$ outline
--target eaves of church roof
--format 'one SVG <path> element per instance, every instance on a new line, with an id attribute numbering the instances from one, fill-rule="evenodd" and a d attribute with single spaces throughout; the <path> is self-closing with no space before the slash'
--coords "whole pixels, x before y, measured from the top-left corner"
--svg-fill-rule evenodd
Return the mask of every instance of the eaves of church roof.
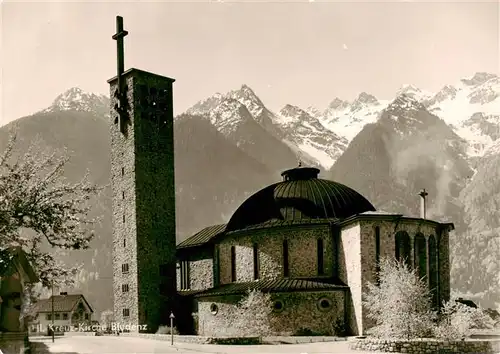
<path id="1" fill-rule="evenodd" d="M 195 234 L 177 245 L 177 249 L 189 248 L 203 245 L 209 242 L 214 238 L 225 231 L 226 227 L 226 224 L 219 224 L 217 225 L 210 226 L 201 230 Z"/>
<path id="2" fill-rule="evenodd" d="M 306 279 L 280 278 L 279 279 L 261 280 L 246 282 L 236 282 L 222 285 L 199 292 L 194 294 L 195 297 L 205 297 L 244 294 L 253 290 L 276 293 L 287 292 L 323 291 L 333 291 L 338 290 L 345 291 L 349 288 L 347 285 L 338 279 Z"/>

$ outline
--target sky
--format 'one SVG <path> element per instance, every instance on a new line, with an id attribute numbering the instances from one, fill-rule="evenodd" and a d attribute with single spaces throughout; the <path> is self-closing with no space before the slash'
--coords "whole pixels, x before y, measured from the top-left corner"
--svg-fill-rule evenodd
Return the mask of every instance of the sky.
<path id="1" fill-rule="evenodd" d="M 1 5 L 1 78 L 0 125 L 50 106 L 57 95 L 72 87 L 79 87 L 86 91 L 110 95 L 106 80 L 116 75 L 116 42 L 110 39 L 115 32 L 115 15 L 124 16 L 124 28 L 130 32 L 125 39 L 125 69 L 133 67 L 174 78 L 174 112 L 178 115 L 197 102 L 217 92 L 226 92 L 247 83 L 269 108 L 277 111 L 288 103 L 302 107 L 313 105 L 323 109 L 336 97 L 352 100 L 363 90 L 381 99 L 391 99 L 398 88 L 406 83 L 435 92 L 446 84 L 452 84 L 479 71 L 500 73 L 499 31 L 499 3 L 495 1 L 455 2 L 333 2 L 308 1 L 192 2 L 14 2 L 6 0 Z"/>

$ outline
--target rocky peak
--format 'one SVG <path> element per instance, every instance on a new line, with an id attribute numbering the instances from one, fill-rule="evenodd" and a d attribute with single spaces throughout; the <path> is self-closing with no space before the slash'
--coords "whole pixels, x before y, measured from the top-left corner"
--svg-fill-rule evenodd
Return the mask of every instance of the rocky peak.
<path id="1" fill-rule="evenodd" d="M 219 93 L 215 93 L 215 94 L 209 97 L 204 100 L 198 102 L 186 111 L 187 114 L 194 115 L 198 114 L 203 115 L 209 113 L 209 112 L 217 107 L 223 101 L 224 97 L 223 95 Z"/>
<path id="2" fill-rule="evenodd" d="M 42 112 L 68 111 L 69 110 L 79 111 L 92 113 L 99 116 L 109 116 L 109 111 L 110 101 L 107 96 L 100 94 L 99 95 L 87 92 L 78 87 L 73 87 L 56 97 L 51 106 Z"/>
<path id="3" fill-rule="evenodd" d="M 472 86 L 480 85 L 494 78 L 498 78 L 498 76 L 494 74 L 490 73 L 482 72 L 477 72 L 470 78 L 465 78 L 461 80 L 465 85 Z"/>
<path id="4" fill-rule="evenodd" d="M 352 104 L 351 107 L 351 112 L 355 112 L 367 106 L 368 105 L 374 105 L 378 104 L 378 101 L 375 96 L 372 95 L 365 92 L 361 92 Z"/>
<path id="5" fill-rule="evenodd" d="M 378 103 L 378 101 L 376 97 L 372 95 L 365 92 L 361 92 L 356 100 L 356 101 L 367 104 L 374 104 Z"/>
<path id="6" fill-rule="evenodd" d="M 432 99 L 432 103 L 436 103 L 441 102 L 447 99 L 453 99 L 455 98 L 458 91 L 454 86 L 449 85 L 445 85 Z"/>
<path id="7" fill-rule="evenodd" d="M 338 98 L 336 98 L 328 105 L 328 109 L 334 110 L 341 109 L 345 108 L 348 104 L 348 102 Z"/>
<path id="8" fill-rule="evenodd" d="M 399 112 L 403 110 L 407 111 L 425 109 L 424 105 L 417 100 L 413 95 L 404 93 L 397 96 L 395 100 L 390 103 L 387 108 L 387 111 Z"/>
<path id="9" fill-rule="evenodd" d="M 298 107 L 293 105 L 287 104 L 280 110 L 280 114 L 284 116 L 295 116 L 300 115 L 305 113 L 307 113 Z"/>

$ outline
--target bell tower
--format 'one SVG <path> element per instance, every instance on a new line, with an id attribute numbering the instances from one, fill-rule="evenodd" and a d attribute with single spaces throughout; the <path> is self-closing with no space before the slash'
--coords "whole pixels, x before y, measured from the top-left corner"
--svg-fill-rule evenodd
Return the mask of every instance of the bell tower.
<path id="1" fill-rule="evenodd" d="M 129 33 L 123 29 L 123 19 L 117 16 L 117 33 L 112 37 L 117 41 L 118 63 L 117 76 L 109 80 L 111 101 L 110 118 L 113 251 L 113 289 L 115 322 L 120 325 L 131 325 L 130 331 L 155 332 L 160 325 L 168 325 L 171 310 L 175 313 L 176 279 L 176 242 L 173 120 L 173 79 L 133 68 L 124 72 L 124 59 L 123 38 Z"/>

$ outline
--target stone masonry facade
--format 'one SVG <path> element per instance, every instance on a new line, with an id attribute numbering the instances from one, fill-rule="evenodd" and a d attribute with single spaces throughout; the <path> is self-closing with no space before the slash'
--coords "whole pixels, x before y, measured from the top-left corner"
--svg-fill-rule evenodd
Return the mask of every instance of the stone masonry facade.
<path id="1" fill-rule="evenodd" d="M 112 201 L 113 247 L 113 284 L 115 321 L 122 323 L 147 325 L 149 331 L 155 331 L 159 325 L 168 323 L 168 316 L 174 308 L 174 296 L 176 287 L 175 266 L 175 186 L 174 181 L 172 79 L 133 69 L 123 75 L 126 86 L 128 121 L 124 135 L 120 130 L 119 123 L 114 107 L 117 102 L 115 91 L 117 87 L 116 78 L 109 81 L 111 102 L 110 132 L 111 138 L 111 175 L 113 195 Z"/>
<path id="2" fill-rule="evenodd" d="M 267 335 L 288 336 L 297 334 L 299 330 L 308 330 L 317 335 L 337 335 L 343 330 L 342 325 L 344 321 L 344 291 L 330 291 L 326 292 L 301 292 L 275 293 L 271 294 L 273 301 L 281 301 L 284 305 L 282 310 L 273 312 L 270 319 L 270 333 Z M 234 295 L 222 297 L 198 298 L 198 334 L 202 336 L 225 336 L 224 329 L 230 328 L 236 317 L 237 304 L 243 296 Z M 332 303 L 331 307 L 326 310 L 320 308 L 319 302 L 326 298 Z M 215 313 L 211 313 L 211 307 L 214 303 L 219 310 Z"/>
<path id="3" fill-rule="evenodd" d="M 437 290 L 439 304 L 450 299 L 450 280 L 448 238 L 448 230 L 441 228 L 440 224 L 423 220 L 402 218 L 397 221 L 378 220 L 370 221 L 362 220 L 348 228 L 342 230 L 342 248 L 345 257 L 350 257 L 354 262 L 345 262 L 348 270 L 346 279 L 340 278 L 349 285 L 352 298 L 352 314 L 355 314 L 359 335 L 363 334 L 366 330 L 373 325 L 362 307 L 363 294 L 367 292 L 367 282 L 376 283 L 377 262 L 375 233 L 375 228 L 379 227 L 379 259 L 394 257 L 396 253 L 395 235 L 402 230 L 408 234 L 410 241 L 410 265 L 415 265 L 415 237 L 420 234 L 424 236 L 427 247 L 430 236 L 436 239 L 437 257 L 438 259 L 434 268 L 438 279 Z M 429 280 L 429 250 L 426 246 L 427 275 L 425 279 Z M 355 264 L 360 264 L 359 270 L 349 270 Z M 348 279 L 351 273 L 352 279 Z"/>
<path id="4" fill-rule="evenodd" d="M 179 257 L 178 257 L 176 277 L 177 277 L 177 291 L 186 290 L 202 290 L 210 288 L 214 286 L 214 272 L 215 268 L 214 265 L 213 248 L 209 248 L 205 247 L 205 248 L 190 251 L 188 255 L 185 254 Z M 184 261 L 188 262 L 188 284 L 187 289 L 181 289 L 181 262 Z"/>
<path id="5" fill-rule="evenodd" d="M 283 277 L 283 240 L 288 240 L 288 249 L 289 277 L 294 278 L 319 278 L 318 272 L 317 251 L 317 241 L 320 237 L 323 241 L 324 277 L 331 277 L 333 273 L 333 246 L 330 225 L 319 225 L 315 226 L 302 226 L 290 228 L 283 228 L 256 230 L 249 232 L 238 232 L 227 236 L 216 246 L 219 250 L 220 284 L 226 284 L 231 282 L 231 247 L 235 246 L 236 260 L 236 277 L 238 282 L 254 281 L 253 245 L 256 244 L 258 248 L 259 274 L 259 279 L 275 279 Z"/>
<path id="6" fill-rule="evenodd" d="M 337 278 L 348 286 L 349 290 L 343 296 L 345 303 L 341 308 L 345 312 L 346 330 L 353 335 L 362 335 L 374 324 L 368 317 L 363 305 L 364 295 L 368 291 L 367 282 L 376 283 L 377 259 L 396 257 L 396 235 L 404 232 L 408 237 L 409 263 L 415 267 L 422 256 L 429 288 L 435 287 L 439 303 L 449 300 L 449 271 L 448 230 L 437 223 L 420 219 L 379 217 L 367 219 L 361 218 L 340 227 L 333 226 L 329 223 L 233 232 L 219 240 L 211 254 L 219 254 L 215 259 L 207 252 L 196 252 L 190 255 L 189 273 L 190 283 L 190 290 L 200 290 L 232 282 L 231 257 L 231 250 L 234 246 L 235 258 L 236 282 L 254 282 L 254 244 L 258 247 L 258 280 L 265 280 L 284 278 L 283 240 L 288 240 L 288 262 L 290 278 Z M 318 274 L 317 239 L 323 240 L 323 275 Z M 419 255 L 415 256 L 417 247 L 415 243 L 418 237 L 423 238 L 425 247 Z M 209 314 L 203 314 L 205 300 L 200 303 L 200 318 Z M 431 285 L 431 278 L 437 280 L 435 285 Z M 225 301 L 217 300 L 224 308 Z M 217 285 L 212 279 L 221 279 Z M 432 254 L 436 262 L 431 264 Z M 378 247 L 376 239 L 378 234 Z"/>

